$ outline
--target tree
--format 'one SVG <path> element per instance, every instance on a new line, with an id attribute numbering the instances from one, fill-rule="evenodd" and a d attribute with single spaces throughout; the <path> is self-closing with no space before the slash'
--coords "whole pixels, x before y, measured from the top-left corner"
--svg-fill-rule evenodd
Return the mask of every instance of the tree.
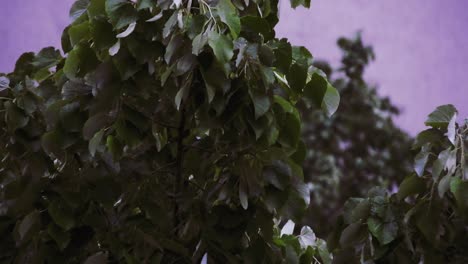
<path id="1" fill-rule="evenodd" d="M 299 235 L 293 235 L 294 225 L 289 219 L 298 222 L 310 199 L 308 186 L 303 182 L 302 164 L 305 152 L 300 142 L 301 122 L 296 103 L 306 99 L 321 106 L 329 116 L 337 109 L 339 94 L 320 72 L 310 68 L 312 57 L 305 48 L 291 46 L 286 39 L 276 39 L 273 29 L 278 20 L 277 1 L 229 1 L 77 0 L 71 10 L 72 24 L 66 28 L 62 37 L 62 47 L 66 57 L 54 48 L 45 48 L 37 54 L 27 53 L 20 57 L 13 73 L 0 76 L 1 115 L 0 160 L 0 261 L 7 263 L 190 263 L 204 259 L 210 263 L 310 263 L 314 258 L 330 264 L 331 259 L 323 241 L 316 238 L 310 228 L 303 227 Z M 309 2 L 292 0 L 292 6 L 309 6 Z"/>
<path id="2" fill-rule="evenodd" d="M 457 111 L 451 104 L 439 107 L 430 115 L 425 124 L 431 127 L 417 135 L 412 148 L 419 151 L 414 160 L 414 173 L 403 180 L 396 194 L 390 194 L 387 190 L 376 188 L 370 190 L 367 198 L 353 198 L 346 203 L 344 213 L 328 242 L 329 248 L 334 251 L 334 263 L 466 263 L 468 259 L 467 249 L 468 245 L 468 180 L 466 149 L 468 145 L 468 119 L 461 125 L 456 124 Z"/>
<path id="3" fill-rule="evenodd" d="M 337 43 L 343 52 L 342 65 L 336 72 L 325 62 L 317 61 L 313 64 L 332 79 L 332 83 L 337 89 L 343 99 L 337 112 L 331 118 L 318 109 L 313 111 L 306 107 L 300 108 L 303 119 L 303 138 L 307 151 L 307 157 L 304 163 L 304 173 L 306 180 L 311 182 L 313 187 L 311 201 L 306 222 L 311 225 L 317 234 L 325 236 L 330 232 L 333 227 L 334 220 L 341 212 L 342 207 L 349 198 L 364 196 L 373 186 L 381 186 L 388 189 L 394 188 L 403 178 L 411 173 L 411 164 L 412 154 L 409 147 L 412 141 L 409 136 L 393 123 L 393 118 L 399 114 L 399 110 L 393 105 L 388 97 L 382 97 L 377 94 L 376 88 L 366 83 L 363 76 L 366 67 L 375 57 L 372 48 L 364 44 L 359 33 L 354 39 L 340 38 Z"/>

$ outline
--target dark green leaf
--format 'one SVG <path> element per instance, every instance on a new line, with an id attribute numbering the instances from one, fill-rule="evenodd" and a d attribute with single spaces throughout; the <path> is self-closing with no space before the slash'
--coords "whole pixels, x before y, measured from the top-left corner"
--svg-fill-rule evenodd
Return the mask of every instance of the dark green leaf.
<path id="1" fill-rule="evenodd" d="M 442 198 L 443 198 L 445 194 L 450 188 L 450 184 L 452 179 L 452 175 L 448 174 L 441 179 L 438 185 L 438 189 L 439 197 Z"/>
<path id="2" fill-rule="evenodd" d="M 92 39 L 93 39 L 95 47 L 99 50 L 109 49 L 117 40 L 113 31 L 113 28 L 111 24 L 104 20 L 99 19 L 93 22 L 90 27 Z M 112 56 L 116 54 L 117 53 L 113 54 L 109 54 Z"/>
<path id="3" fill-rule="evenodd" d="M 203 51 L 204 47 L 208 42 L 208 35 L 204 33 L 200 33 L 193 39 L 192 46 L 192 52 L 194 55 L 198 55 Z"/>
<path id="4" fill-rule="evenodd" d="M 231 40 L 227 37 L 225 35 L 221 35 L 217 32 L 211 31 L 208 36 L 208 41 L 209 45 L 212 49 L 217 60 L 223 65 L 227 63 L 229 63 L 233 56 L 233 44 Z"/>
<path id="5" fill-rule="evenodd" d="M 69 13 L 71 21 L 73 22 L 82 16 L 86 11 L 88 6 L 89 6 L 90 0 L 76 0 L 78 1 L 74 2 L 70 10 L 70 13 Z"/>
<path id="6" fill-rule="evenodd" d="M 398 225 L 394 222 L 387 223 L 380 220 L 380 219 L 374 217 L 370 217 L 367 222 L 369 230 L 378 240 L 382 245 L 385 245 L 393 241 L 396 237 L 398 233 Z"/>
<path id="7" fill-rule="evenodd" d="M 262 93 L 254 91 L 252 91 L 251 94 L 252 101 L 254 105 L 255 113 L 255 119 L 257 119 L 262 116 L 270 109 L 271 105 L 271 101 L 269 96 L 265 95 Z"/>
<path id="8" fill-rule="evenodd" d="M 156 6 L 156 1 L 154 0 L 138 0 L 137 5 L 137 9 L 140 10 L 146 9 L 153 8 Z"/>
<path id="9" fill-rule="evenodd" d="M 29 117 L 17 106 L 11 102 L 9 101 L 8 101 L 4 103 L 6 110 L 6 118 L 7 124 L 10 130 L 13 131 L 17 130 L 17 129 L 25 127 L 28 123 L 29 121 Z"/>
<path id="10" fill-rule="evenodd" d="M 274 33 L 271 28 L 271 27 L 266 19 L 260 17 L 254 16 L 241 16 L 242 31 L 253 32 L 259 34 L 261 34 L 264 38 L 266 42 L 274 37 Z"/>
<path id="11" fill-rule="evenodd" d="M 24 217 L 24 219 L 20 222 L 18 228 L 17 226 L 18 238 L 18 242 L 22 243 L 30 239 L 34 234 L 34 232 L 37 232 L 40 227 L 40 213 L 35 210 L 30 213 Z"/>
<path id="12" fill-rule="evenodd" d="M 89 21 L 88 21 L 83 22 L 83 23 L 71 26 L 69 29 L 68 33 L 70 38 L 70 42 L 72 46 L 76 46 L 79 42 L 84 41 L 88 41 L 91 37 L 90 25 Z"/>
<path id="13" fill-rule="evenodd" d="M 220 0 L 218 3 L 217 7 L 218 15 L 219 15 L 222 22 L 223 22 L 229 27 L 231 35 L 233 39 L 236 39 L 240 32 L 241 27 L 239 15 L 237 14 L 237 10 L 230 0 Z"/>
<path id="14" fill-rule="evenodd" d="M 41 68 L 49 68 L 55 66 L 59 63 L 62 58 L 60 54 L 60 51 L 52 47 L 48 47 L 41 50 L 36 56 L 32 64 L 36 67 Z M 0 91 L 1 89 L 1 84 L 0 86 Z"/>
<path id="15" fill-rule="evenodd" d="M 71 238 L 69 233 L 64 231 L 59 227 L 52 223 L 50 224 L 49 225 L 47 231 L 48 233 L 57 244 L 60 249 L 60 250 L 64 250 L 68 245 L 71 239 Z"/>
<path id="16" fill-rule="evenodd" d="M 413 174 L 405 179 L 400 185 L 398 190 L 397 197 L 400 200 L 402 200 L 409 196 L 416 194 L 419 194 L 425 191 L 426 187 L 426 183 L 425 180 Z"/>
<path id="17" fill-rule="evenodd" d="M 299 6 L 303 6 L 307 8 L 311 7 L 310 6 L 310 0 L 290 0 L 291 5 L 294 9 L 295 8 Z"/>
<path id="18" fill-rule="evenodd" d="M 307 76 L 307 70 L 308 72 L 307 66 L 301 65 L 295 63 L 293 64 L 292 64 L 288 74 L 287 75 L 287 79 L 290 86 L 295 92 L 300 94 L 304 90 L 306 82 Z"/>
<path id="19" fill-rule="evenodd" d="M 66 205 L 62 202 L 57 201 L 53 201 L 48 207 L 48 210 L 49 214 L 55 223 L 66 231 L 67 231 L 74 227 L 75 225 L 75 219 L 73 215 L 70 207 Z"/>
<path id="20" fill-rule="evenodd" d="M 450 189 L 453 194 L 454 195 L 459 209 L 463 214 L 467 214 L 466 210 L 468 209 L 468 182 L 465 181 L 457 177 L 453 177 L 450 183 Z"/>
<path id="21" fill-rule="evenodd" d="M 86 122 L 83 127 L 83 137 L 87 140 L 89 140 L 99 131 L 106 128 L 109 124 L 109 116 L 103 113 L 99 113 L 89 118 Z"/>
<path id="22" fill-rule="evenodd" d="M 87 73 L 96 68 L 98 61 L 95 54 L 93 50 L 88 47 L 84 46 L 76 45 L 73 50 L 69 53 L 64 66 L 63 71 L 68 78 L 71 79 L 82 76 Z"/>
<path id="23" fill-rule="evenodd" d="M 99 17 L 102 17 L 106 15 L 105 6 L 106 0 L 91 0 L 90 4 L 88 7 L 88 15 L 90 19 L 95 19 Z"/>
<path id="24" fill-rule="evenodd" d="M 95 134 L 89 142 L 88 148 L 91 155 L 92 156 L 94 157 L 96 152 L 100 145 L 104 134 L 104 130 L 101 130 Z"/>
<path id="25" fill-rule="evenodd" d="M 138 17 L 137 11 L 133 6 L 130 1 L 124 0 L 106 0 L 105 9 L 111 21 L 114 25 L 116 29 L 121 29 L 131 24 L 132 23 L 137 21 Z"/>
<path id="26" fill-rule="evenodd" d="M 349 247 L 355 245 L 361 240 L 363 239 L 363 225 L 360 223 L 353 223 L 346 227 L 343 231 L 340 238 L 340 245 L 344 248 Z"/>
<path id="27" fill-rule="evenodd" d="M 454 106 L 449 104 L 450 105 L 443 105 L 436 108 L 436 110 L 431 113 L 428 118 L 425 122 L 426 125 L 429 126 L 437 128 L 447 128 L 453 117 L 457 114 L 457 110 Z"/>
<path id="28" fill-rule="evenodd" d="M 108 259 L 107 254 L 102 252 L 99 252 L 89 257 L 85 260 L 84 264 L 106 264 L 108 263 Z"/>

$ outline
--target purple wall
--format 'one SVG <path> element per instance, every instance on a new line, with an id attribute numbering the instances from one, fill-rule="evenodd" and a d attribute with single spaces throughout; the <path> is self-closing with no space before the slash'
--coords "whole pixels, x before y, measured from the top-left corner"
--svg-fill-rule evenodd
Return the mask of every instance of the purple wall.
<path id="1" fill-rule="evenodd" d="M 420 1 L 412 0 L 395 0 L 387 1 L 365 0 L 312 0 L 312 6 L 310 10 L 299 8 L 295 10 L 290 9 L 287 0 L 282 0 L 281 21 L 277 28 L 278 36 L 289 38 L 292 43 L 308 47 L 316 57 L 331 60 L 335 64 L 339 61 L 340 55 L 335 43 L 338 36 L 349 36 L 362 28 L 365 40 L 374 46 L 378 59 L 369 69 L 367 77 L 370 81 L 379 85 L 381 94 L 390 96 L 396 104 L 405 111 L 398 122 L 404 129 L 414 133 L 424 128 L 423 123 L 426 117 L 437 105 L 451 103 L 457 106 L 462 117 L 468 117 L 468 39 L 468 2 L 464 0 L 453 0 L 449 1 L 431 0 Z M 11 71 L 15 60 L 24 51 L 37 51 L 42 47 L 53 45 L 59 47 L 62 29 L 68 22 L 68 10 L 73 0 L 17 0 L 13 1 L 1 0 L 0 17 L 0 72 Z"/>

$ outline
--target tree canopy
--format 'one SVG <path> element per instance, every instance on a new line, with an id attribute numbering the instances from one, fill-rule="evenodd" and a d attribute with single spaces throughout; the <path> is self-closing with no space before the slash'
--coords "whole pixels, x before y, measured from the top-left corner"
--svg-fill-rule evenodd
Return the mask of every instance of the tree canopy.
<path id="1" fill-rule="evenodd" d="M 468 245 L 468 196 L 468 173 L 466 169 L 467 158 L 465 153 L 468 141 L 468 119 L 461 125 L 456 124 L 457 110 L 451 105 L 442 105 L 430 114 L 426 122 L 430 128 L 420 133 L 414 141 L 413 149 L 419 151 L 414 160 L 414 173 L 406 177 L 400 185 L 397 192 L 392 194 L 383 189 L 377 188 L 370 190 L 366 198 L 352 198 L 345 205 L 345 211 L 337 226 L 328 241 L 329 248 L 334 250 L 334 263 L 466 263 L 468 259 L 467 251 Z"/>
<path id="2" fill-rule="evenodd" d="M 13 73 L 1 76 L 1 118 L 0 150 L 2 154 L 0 176 L 0 260 L 9 263 L 189 263 L 202 261 L 219 263 L 310 263 L 314 258 L 330 264 L 330 256 L 323 240 L 316 239 L 309 227 L 303 227 L 299 236 L 293 235 L 293 223 L 286 220 L 299 221 L 310 199 L 308 184 L 304 184 L 301 164 L 306 156 L 300 140 L 301 122 L 296 103 L 305 99 L 318 105 L 330 116 L 338 107 L 339 95 L 322 73 L 311 67 L 312 56 L 305 48 L 292 46 L 287 40 L 275 38 L 274 27 L 278 20 L 277 1 L 229 1 L 77 0 L 70 11 L 72 24 L 65 29 L 62 38 L 63 57 L 60 51 L 51 47 L 41 50 L 38 54 L 26 53 L 19 58 Z M 309 5 L 308 1 L 292 1 L 292 7 Z"/>
<path id="3" fill-rule="evenodd" d="M 326 61 L 314 61 L 314 66 L 320 69 L 327 74 L 343 99 L 340 103 L 338 110 L 331 118 L 315 106 L 309 107 L 299 106 L 303 123 L 303 138 L 307 153 L 304 165 L 304 173 L 306 181 L 310 181 L 312 185 L 311 204 L 304 222 L 312 226 L 316 233 L 324 236 L 328 234 L 333 227 L 334 220 L 340 213 L 344 204 L 349 198 L 364 196 L 373 186 L 380 186 L 389 189 L 395 188 L 402 179 L 411 172 L 412 155 L 410 147 L 412 141 L 409 136 L 394 124 L 393 120 L 399 113 L 398 107 L 394 106 L 389 98 L 380 96 L 377 92 L 376 87 L 366 82 L 363 76 L 366 68 L 375 57 L 372 47 L 365 44 L 358 33 L 354 38 L 339 38 L 338 44 L 343 54 L 340 67 L 334 71 Z"/>
<path id="4" fill-rule="evenodd" d="M 53 47 L 46 48 L 37 53 L 25 53 L 18 59 L 14 72 L 0 75 L 0 233 L 0 263 L 294 263 L 466 263 L 468 198 L 465 148 L 467 144 L 468 123 L 456 124 L 457 110 L 451 105 L 440 106 L 430 115 L 426 123 L 431 128 L 418 135 L 413 146 L 416 156 L 412 174 L 402 182 L 396 194 L 380 188 L 370 189 L 368 197 L 350 199 L 327 242 L 317 237 L 309 226 L 298 226 L 310 201 L 310 186 L 304 182 L 302 166 L 308 155 L 301 138 L 302 125 L 300 107 L 320 108 L 328 118 L 337 110 L 340 99 L 338 91 L 326 77 L 326 73 L 313 66 L 311 54 L 303 47 L 292 46 L 287 40 L 275 38 L 274 26 L 278 21 L 278 2 L 273 0 L 255 1 L 223 0 L 213 1 L 147 0 L 77 0 L 69 13 L 73 21 L 62 34 L 62 53 Z M 339 90 L 346 94 L 346 87 L 364 84 L 359 80 L 370 53 L 360 43 L 345 40 L 340 42 L 345 51 L 344 68 L 347 80 Z M 309 6 L 309 1 L 291 0 L 291 6 Z M 393 123 L 377 115 L 373 122 Z"/>

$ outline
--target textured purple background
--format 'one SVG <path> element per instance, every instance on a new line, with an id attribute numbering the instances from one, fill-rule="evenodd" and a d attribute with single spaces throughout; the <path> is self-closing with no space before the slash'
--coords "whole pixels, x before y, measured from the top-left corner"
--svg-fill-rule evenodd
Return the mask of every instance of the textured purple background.
<path id="1" fill-rule="evenodd" d="M 312 0 L 312 6 L 310 10 L 299 8 L 295 10 L 290 9 L 287 0 L 282 0 L 280 23 L 277 28 L 277 36 L 289 38 L 292 43 L 308 47 L 316 57 L 331 60 L 335 65 L 339 62 L 340 54 L 335 43 L 338 36 L 349 36 L 362 28 L 365 41 L 373 45 L 377 55 L 377 61 L 373 63 L 366 75 L 368 80 L 379 85 L 381 94 L 390 96 L 395 103 L 403 109 L 403 115 L 397 121 L 404 129 L 413 133 L 424 128 L 423 123 L 427 115 L 438 105 L 449 103 L 456 105 L 462 117 L 468 117 L 468 43 L 468 0 L 426 0 L 422 1 L 410 0 L 391 0 L 387 1 L 365 0 Z M 59 48 L 62 29 L 68 22 L 68 10 L 73 0 L 0 0 L 0 72 L 12 71 L 15 59 L 24 51 L 37 51 L 42 47 L 53 45 Z"/>

